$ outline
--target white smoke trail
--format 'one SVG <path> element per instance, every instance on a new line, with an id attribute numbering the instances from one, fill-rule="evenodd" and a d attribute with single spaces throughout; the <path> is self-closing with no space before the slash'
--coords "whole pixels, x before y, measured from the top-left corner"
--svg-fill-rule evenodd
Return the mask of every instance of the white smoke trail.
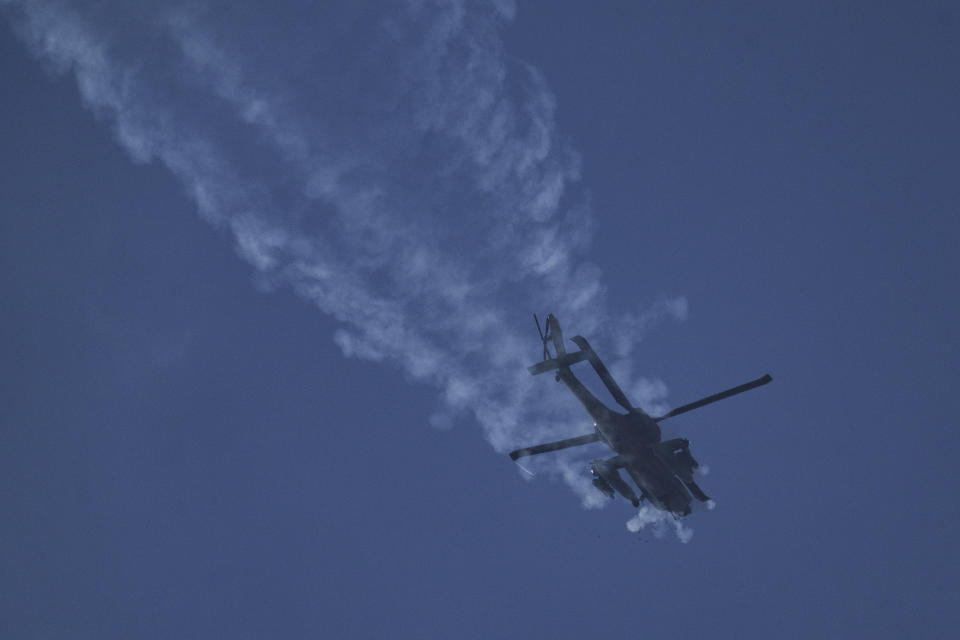
<path id="1" fill-rule="evenodd" d="M 594 222 L 579 180 L 579 156 L 555 130 L 553 97 L 537 70 L 507 58 L 499 33 L 514 13 L 512 2 L 385 2 L 375 10 L 366 3 L 232 2 L 82 3 L 53 0 L 0 0 L 0 5 L 35 54 L 59 73 L 72 72 L 85 105 L 112 125 L 116 138 L 137 162 L 162 162 L 181 182 L 204 218 L 231 235 L 238 250 L 266 286 L 288 286 L 342 324 L 333 338 L 346 355 L 390 363 L 440 391 L 441 405 L 429 422 L 443 428 L 472 413 L 497 451 L 583 432 L 589 422 L 574 401 L 563 402 L 524 370 L 538 354 L 528 324 L 531 310 L 552 311 L 570 328 L 605 348 L 624 385 L 642 402 L 661 403 L 666 389 L 656 380 L 631 381 L 626 357 L 645 331 L 662 318 L 684 319 L 687 305 L 681 297 L 615 315 L 608 312 L 600 270 L 583 260 Z M 574 452 L 530 463 L 565 479 L 590 506 L 597 502 Z"/>

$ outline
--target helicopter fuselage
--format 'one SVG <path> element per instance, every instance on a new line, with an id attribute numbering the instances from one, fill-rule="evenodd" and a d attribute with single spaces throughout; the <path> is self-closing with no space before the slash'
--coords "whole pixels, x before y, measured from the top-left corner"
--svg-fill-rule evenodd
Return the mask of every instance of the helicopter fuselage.
<path id="1" fill-rule="evenodd" d="M 691 513 L 692 496 L 701 502 L 709 503 L 709 498 L 696 483 L 693 472 L 699 465 L 690 453 L 688 439 L 678 438 L 663 441 L 659 422 L 769 383 L 773 378 L 768 374 L 746 383 L 681 406 L 655 418 L 633 405 L 585 338 L 579 334 L 570 340 L 579 347 L 579 351 L 567 352 L 560 326 L 554 315 L 548 314 L 546 332 L 541 331 L 539 319 L 534 317 L 543 347 L 543 361 L 527 367 L 532 376 L 555 371 L 556 380 L 564 383 L 587 410 L 594 421 L 595 432 L 515 450 L 509 453 L 511 460 L 603 441 L 617 454 L 606 460 L 595 460 L 590 463 L 594 487 L 612 499 L 616 492 L 638 507 L 640 500 L 619 474 L 619 469 L 626 469 L 646 499 L 655 507 L 680 517 Z M 571 371 L 571 366 L 584 360 L 588 361 L 618 405 L 626 409 L 626 414 L 611 410 L 581 383 Z M 556 353 L 551 355 L 549 346 L 552 341 Z"/>
<path id="2" fill-rule="evenodd" d="M 592 394 L 574 375 L 569 367 L 559 367 L 556 376 L 557 380 L 563 382 L 582 403 L 594 420 L 594 427 L 599 436 L 617 455 L 614 459 L 616 466 L 624 468 L 642 492 L 644 498 L 658 508 L 682 516 L 691 513 L 691 497 L 678 475 L 687 476 L 692 484 L 692 466 L 685 463 L 674 451 L 681 448 L 689 456 L 686 440 L 661 442 L 662 433 L 658 424 L 641 409 L 636 408 L 625 414 L 611 410 Z M 692 464 L 697 465 L 690 457 Z"/>

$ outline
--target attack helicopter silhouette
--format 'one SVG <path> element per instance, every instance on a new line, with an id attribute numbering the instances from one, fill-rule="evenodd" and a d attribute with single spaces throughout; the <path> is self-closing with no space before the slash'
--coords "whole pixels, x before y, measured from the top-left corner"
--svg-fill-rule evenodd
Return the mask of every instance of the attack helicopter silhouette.
<path id="1" fill-rule="evenodd" d="M 564 344 L 562 331 L 556 318 L 551 313 L 547 317 L 545 334 L 541 329 L 539 319 L 534 315 L 543 348 L 543 361 L 527 368 L 533 376 L 556 370 L 556 380 L 563 382 L 583 405 L 594 420 L 593 433 L 516 450 L 508 454 L 514 462 L 520 458 L 598 442 L 606 443 L 617 455 L 610 458 L 594 460 L 590 464 L 594 487 L 612 500 L 617 492 L 637 507 L 643 499 L 658 509 L 672 513 L 676 518 L 691 514 L 692 496 L 703 503 L 710 499 L 694 480 L 694 471 L 700 466 L 690 452 L 688 439 L 678 438 L 663 441 L 659 422 L 769 383 L 773 378 L 768 375 L 679 407 L 661 416 L 652 417 L 641 408 L 633 406 L 584 336 L 574 336 L 571 340 L 580 349 L 568 353 Z M 571 370 L 571 366 L 585 360 L 589 362 L 614 399 L 627 413 L 622 413 L 609 409 L 578 380 Z M 639 496 L 620 474 L 621 469 L 625 470 L 640 491 Z M 556 355 L 551 354 L 549 345 L 552 341 Z"/>

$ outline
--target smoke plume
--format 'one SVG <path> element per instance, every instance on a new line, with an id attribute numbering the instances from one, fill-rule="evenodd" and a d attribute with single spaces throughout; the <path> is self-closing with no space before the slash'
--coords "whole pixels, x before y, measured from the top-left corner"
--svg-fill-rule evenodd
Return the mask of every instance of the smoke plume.
<path id="1" fill-rule="evenodd" d="M 663 402 L 666 391 L 660 381 L 632 378 L 627 357 L 644 332 L 663 318 L 684 319 L 685 300 L 650 300 L 646 307 L 611 313 L 601 272 L 586 260 L 594 221 L 587 194 L 579 183 L 580 157 L 555 127 L 555 100 L 539 71 L 507 55 L 500 34 L 514 14 L 513 2 L 421 1 L 370 3 L 243 2 L 83 3 L 48 0 L 0 0 L 0 5 L 32 52 L 56 73 L 72 73 L 86 107 L 110 124 L 117 140 L 137 163 L 160 162 L 176 176 L 203 218 L 227 234 L 265 287 L 289 287 L 340 323 L 333 338 L 346 356 L 384 362 L 439 391 L 438 408 L 428 421 L 443 428 L 472 415 L 497 451 L 588 431 L 590 422 L 574 400 L 543 392 L 543 382 L 525 371 L 539 354 L 529 312 L 553 311 L 569 330 L 589 336 L 605 353 L 624 387 L 649 406 Z M 575 451 L 531 461 L 535 469 L 565 479 L 590 506 L 596 501 Z"/>

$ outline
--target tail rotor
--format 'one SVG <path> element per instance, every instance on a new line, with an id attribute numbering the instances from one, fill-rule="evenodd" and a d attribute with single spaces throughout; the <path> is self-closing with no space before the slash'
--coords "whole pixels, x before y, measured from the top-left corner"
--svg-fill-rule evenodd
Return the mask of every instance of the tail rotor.
<path id="1" fill-rule="evenodd" d="M 550 333 L 549 323 L 548 322 L 546 334 L 542 330 L 537 315 L 533 313 L 539 336 L 543 345 L 543 358 L 545 361 L 551 359 L 552 357 L 549 351 L 548 344 L 552 337 Z"/>

